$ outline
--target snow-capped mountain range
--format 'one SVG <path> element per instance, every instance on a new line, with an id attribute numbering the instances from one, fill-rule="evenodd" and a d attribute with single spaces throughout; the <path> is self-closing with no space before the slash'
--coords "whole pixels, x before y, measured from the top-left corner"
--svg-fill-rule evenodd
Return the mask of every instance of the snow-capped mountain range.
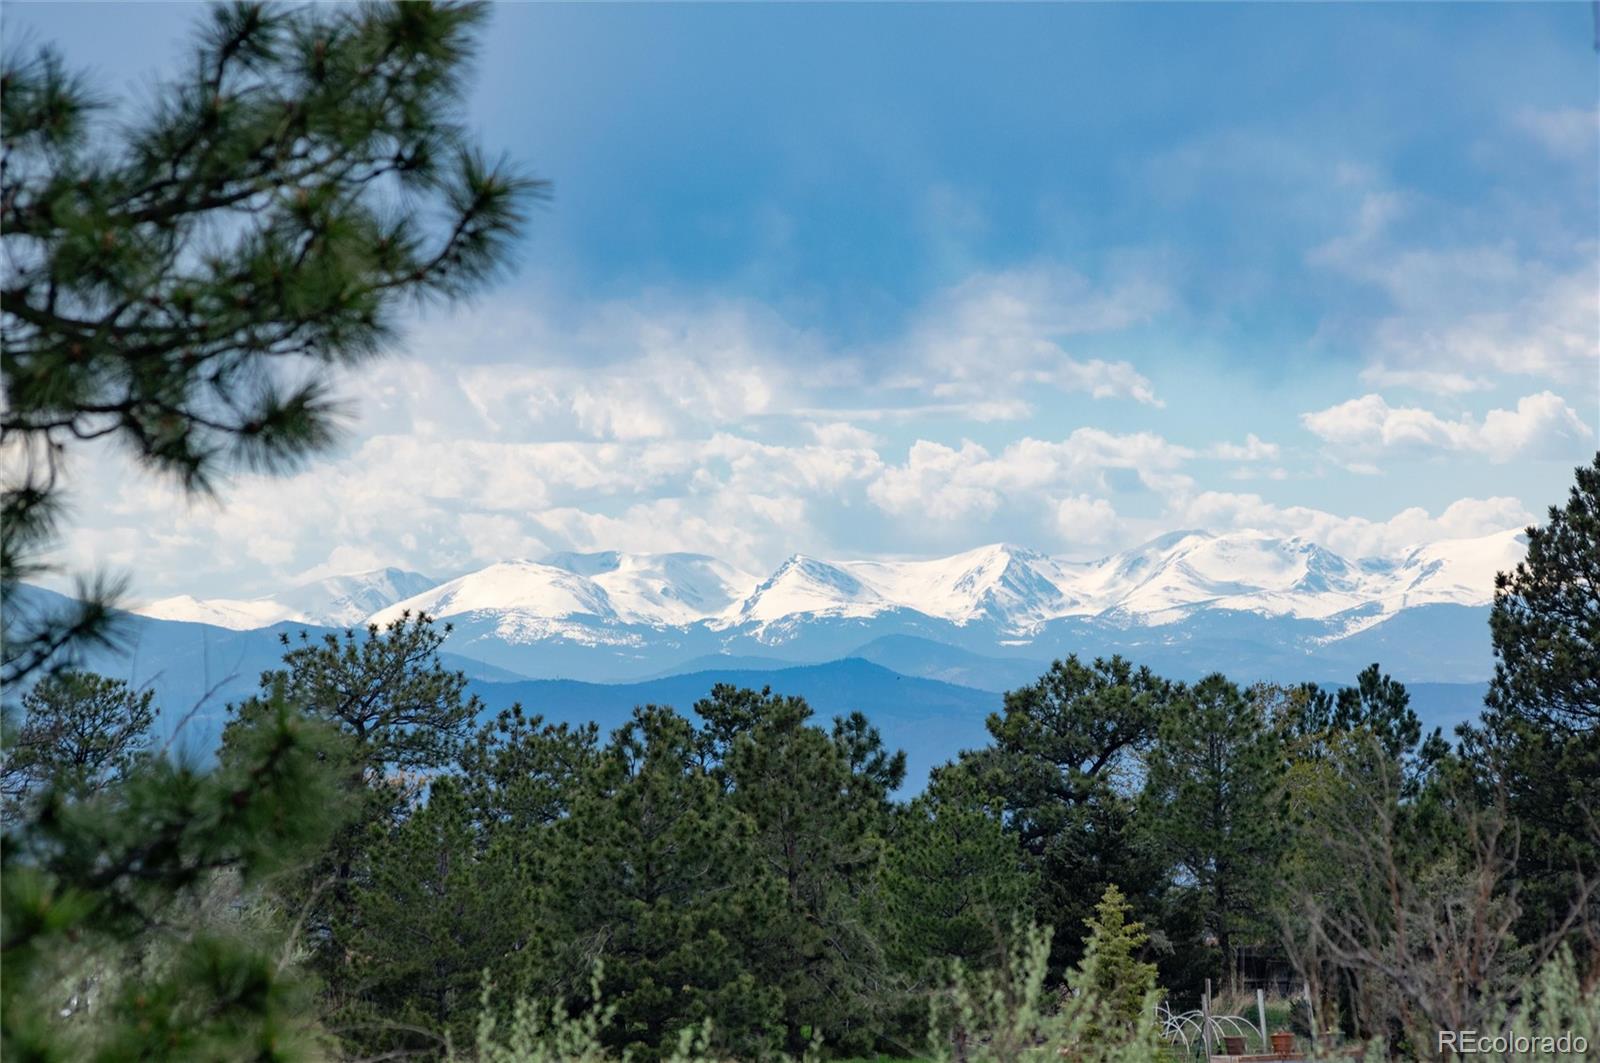
<path id="1" fill-rule="evenodd" d="M 439 582 L 419 574 L 391 567 L 359 574 L 341 575 L 292 588 L 280 594 L 252 599 L 198 599 L 187 594 L 161 599 L 134 611 L 153 618 L 194 622 L 236 630 L 248 630 L 265 627 L 287 620 L 331 626 L 346 626 L 364 623 L 368 616 L 399 600 L 427 591 Z"/>
<path id="2" fill-rule="evenodd" d="M 1248 632 L 1229 637 L 1270 642 L 1290 658 L 1380 627 L 1390 643 L 1389 621 L 1425 606 L 1480 610 L 1492 600 L 1495 573 L 1513 568 L 1526 551 L 1520 531 L 1428 543 L 1395 557 L 1348 559 L 1309 541 L 1245 531 L 1218 535 L 1186 530 L 1093 562 L 1066 561 L 1010 544 L 994 544 L 941 559 L 909 561 L 830 561 L 795 554 L 763 578 L 708 556 L 689 554 L 570 553 L 497 563 L 443 582 L 393 568 L 330 579 L 253 600 L 167 598 L 138 611 L 150 616 L 250 631 L 284 621 L 333 626 L 388 622 L 408 610 L 453 622 L 452 650 L 527 674 L 587 674 L 571 653 L 601 654 L 627 674 L 705 654 L 775 652 L 790 659 L 825 658 L 881 636 L 909 635 L 985 652 L 1051 654 L 1103 642 L 1170 645 L 1217 639 L 1222 630 Z"/>

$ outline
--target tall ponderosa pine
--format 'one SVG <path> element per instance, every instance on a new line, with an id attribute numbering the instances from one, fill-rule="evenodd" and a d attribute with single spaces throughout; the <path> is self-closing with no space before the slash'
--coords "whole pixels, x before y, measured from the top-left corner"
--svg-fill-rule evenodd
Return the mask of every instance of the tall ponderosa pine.
<path id="1" fill-rule="evenodd" d="M 475 36 L 488 10 L 476 5 L 421 3 L 275 7 L 237 3 L 214 7 L 183 76 L 161 88 L 147 115 L 119 114 L 51 49 L 8 54 L 0 80 L 0 221 L 6 266 L 0 290 L 0 371 L 8 400 L 0 414 L 0 440 L 27 455 L 0 508 L 0 591 L 37 572 L 60 519 L 58 461 L 69 447 L 100 437 L 118 440 L 140 461 L 195 491 L 209 491 L 232 465 L 276 470 L 322 448 L 335 437 L 334 373 L 385 351 L 402 307 L 420 298 L 454 299 L 473 292 L 504 263 L 525 202 L 543 186 L 484 158 L 464 134 L 460 116 Z M 75 614 L 7 618 L 3 678 L 15 681 L 105 622 L 104 602 L 92 596 Z"/>
<path id="2" fill-rule="evenodd" d="M 702 742 L 690 723 L 667 708 L 645 707 L 614 734 L 552 835 L 547 873 L 540 899 L 548 931 L 537 944 L 547 999 L 566 999 L 581 1007 L 595 1003 L 583 999 L 596 958 L 604 961 L 603 997 L 616 1012 L 603 1033 L 609 1045 L 649 1060 L 668 1053 L 681 1031 L 712 1017 L 718 1051 L 746 1057 L 771 1048 L 782 1015 L 780 993 L 754 976 L 748 946 L 751 934 L 776 919 L 783 901 L 780 886 L 766 870 L 748 821 L 725 799 L 722 785 L 701 762 Z"/>
<path id="3" fill-rule="evenodd" d="M 98 790 L 123 780 L 139 755 L 146 750 L 156 711 L 152 706 L 153 691 L 134 692 L 125 682 L 77 670 L 45 676 L 22 696 L 20 710 L 5 706 L 4 763 L 0 771 L 0 794 L 9 802 L 49 785 L 80 790 Z"/>
<path id="4" fill-rule="evenodd" d="M 974 787 L 998 800 L 1008 828 L 1015 833 L 1040 874 L 1036 916 L 1049 926 L 1079 926 L 1088 917 L 1106 885 L 1116 882 L 1145 894 L 1156 891 L 1162 871 L 1131 840 L 1136 760 L 1149 747 L 1174 692 L 1171 683 L 1118 657 L 1085 665 L 1074 656 L 1055 663 L 1037 683 L 1006 694 L 1003 712 L 987 720 L 992 745 L 964 755 L 952 770 L 968 774 Z M 1062 968 L 1076 962 L 1080 945 L 1070 934 L 1055 935 L 1052 962 Z"/>
<path id="5" fill-rule="evenodd" d="M 1340 742 L 1351 735 L 1370 735 L 1388 756 L 1404 766 L 1408 794 L 1413 795 L 1450 749 L 1438 727 L 1424 738 L 1421 720 L 1410 706 L 1410 695 L 1403 684 L 1383 672 L 1375 661 L 1360 672 L 1354 685 L 1339 688 L 1335 695 L 1310 682 L 1289 690 L 1275 689 L 1273 696 L 1279 716 L 1274 721 L 1286 735 L 1299 759 L 1326 757 L 1330 741 Z"/>
<path id="6" fill-rule="evenodd" d="M 1591 733 L 1600 728 L 1600 456 L 1590 466 L 1577 468 L 1566 507 L 1550 507 L 1546 526 L 1529 528 L 1527 557 L 1511 573 L 1499 573 L 1490 624 L 1497 664 L 1487 703 L 1493 712 L 1526 720 L 1558 734 Z"/>
<path id="7" fill-rule="evenodd" d="M 1177 870 L 1175 891 L 1189 895 L 1192 908 L 1201 914 L 1204 928 L 1216 939 L 1228 985 L 1234 984 L 1240 938 L 1253 933 L 1252 941 L 1268 934 L 1269 905 L 1282 839 L 1278 805 L 1278 780 L 1283 764 L 1283 747 L 1258 703 L 1219 673 L 1177 693 L 1159 729 L 1158 738 L 1147 760 L 1147 777 L 1140 801 L 1142 834 Z"/>
<path id="8" fill-rule="evenodd" d="M 1600 456 L 1591 465 L 1577 469 L 1566 506 L 1549 508 L 1547 524 L 1528 528 L 1528 555 L 1512 572 L 1499 574 L 1489 626 L 1497 661 L 1481 725 L 1461 730 L 1463 753 L 1488 795 L 1502 795 L 1522 833 L 1517 869 L 1524 909 L 1523 935 L 1530 938 L 1567 920 L 1579 879 L 1600 875 L 1600 722 Z M 1600 926 L 1600 914 L 1592 898 L 1580 926 Z"/>
<path id="9" fill-rule="evenodd" d="M 463 673 L 444 669 L 437 653 L 451 627 L 436 628 L 428 615 L 406 613 L 386 625 L 311 638 L 303 632 L 297 642 L 282 634 L 284 668 L 261 677 L 264 690 L 281 680 L 291 700 L 309 715 L 326 721 L 350 736 L 359 771 L 369 784 L 392 772 L 433 772 L 447 767 L 473 732 L 475 720 L 484 710 L 480 700 L 466 693 L 467 679 Z M 249 702 L 235 709 L 235 717 L 248 715 L 253 707 Z"/>
<path id="10" fill-rule="evenodd" d="M 484 976 L 490 978 L 497 1006 L 551 990 L 530 958 L 552 930 L 544 893 L 551 879 L 552 833 L 597 765 L 596 728 L 548 725 L 514 707 L 483 726 L 461 752 L 455 773 L 432 782 L 426 802 L 366 849 L 361 877 L 342 920 L 351 958 L 330 981 L 349 1040 L 365 1053 L 430 1050 L 447 1036 L 457 1045 L 470 1043 Z"/>
<path id="11" fill-rule="evenodd" d="M 395 840 L 430 778 L 446 770 L 470 734 L 482 704 L 466 693 L 466 676 L 444 669 L 437 656 L 444 634 L 426 616 L 405 614 L 384 627 L 292 640 L 283 635 L 285 668 L 262 674 L 263 694 L 234 707 L 223 735 L 224 750 L 257 726 L 258 718 L 270 712 L 274 697 L 286 699 L 308 717 L 331 728 L 345 739 L 329 766 L 342 782 L 338 799 L 346 821 L 321 854 L 297 875 L 280 882 L 279 901 L 298 912 L 308 947 L 328 985 L 333 1010 L 362 1009 L 367 976 L 352 955 L 363 921 L 360 894 L 372 890 L 373 851 L 393 856 L 393 847 L 412 844 L 423 830 L 442 827 L 441 816 L 429 817 L 408 836 Z"/>
<path id="12" fill-rule="evenodd" d="M 816 1034 L 838 1049 L 868 1049 L 880 1025 L 889 969 L 872 914 L 890 813 L 888 795 L 904 778 L 904 755 L 885 752 L 878 734 L 859 713 L 837 720 L 831 733 L 810 723 L 811 710 L 803 699 L 720 686 L 694 707 L 711 742 L 715 774 L 726 789 L 727 803 L 749 823 L 761 868 L 781 889 L 782 902 L 766 921 L 751 926 L 748 963 L 761 982 L 781 991 L 786 1049 L 798 1055 Z"/>
<path id="13" fill-rule="evenodd" d="M 897 813 L 886 859 L 883 889 L 888 927 L 885 934 L 893 964 L 911 986 L 922 989 L 945 974 L 953 960 L 968 970 L 988 968 L 1002 962 L 1013 928 L 1030 921 L 1037 876 L 1013 833 L 1006 831 L 998 801 L 976 791 L 967 777 L 954 771 L 935 776 L 926 791 Z"/>

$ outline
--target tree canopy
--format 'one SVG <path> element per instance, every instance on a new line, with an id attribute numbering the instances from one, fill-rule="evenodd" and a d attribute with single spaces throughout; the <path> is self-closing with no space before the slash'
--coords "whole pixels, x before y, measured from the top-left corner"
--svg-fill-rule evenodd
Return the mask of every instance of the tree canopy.
<path id="1" fill-rule="evenodd" d="M 24 455 L 17 478 L 5 485 L 0 577 L 7 592 L 38 571 L 61 518 L 61 456 L 93 439 L 115 441 L 142 463 L 194 491 L 211 492 L 231 468 L 282 469 L 331 444 L 342 416 L 336 376 L 388 350 L 408 304 L 468 296 L 504 265 L 529 200 L 547 188 L 504 161 L 490 161 L 467 135 L 460 115 L 467 73 L 488 9 L 480 5 L 420 2 L 323 7 L 232 3 L 210 8 L 183 75 L 162 87 L 144 115 L 120 112 L 52 48 L 7 53 L 0 79 L 0 235 L 7 265 L 0 283 L 0 374 L 8 399 L 0 415 L 0 439 Z M 20 678 L 104 624 L 104 594 L 84 594 L 89 606 L 73 616 L 6 624 L 6 679 Z"/>

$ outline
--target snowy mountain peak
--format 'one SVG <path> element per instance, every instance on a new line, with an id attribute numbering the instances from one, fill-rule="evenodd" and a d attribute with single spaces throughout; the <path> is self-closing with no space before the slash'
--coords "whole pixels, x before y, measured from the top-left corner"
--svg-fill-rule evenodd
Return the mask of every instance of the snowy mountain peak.
<path id="1" fill-rule="evenodd" d="M 498 563 L 446 582 L 390 606 L 370 616 L 370 622 L 382 625 L 399 617 L 403 612 L 424 613 L 440 619 L 484 613 L 524 617 L 557 618 L 580 616 L 616 620 L 616 613 L 603 589 L 587 577 L 550 564 L 521 560 Z"/>
<path id="2" fill-rule="evenodd" d="M 435 585 L 437 581 L 421 574 L 391 567 L 366 572 L 332 577 L 295 588 L 281 596 L 279 600 L 310 622 L 335 626 L 348 626 L 362 623 L 371 614 L 395 602 L 422 592 Z"/>
<path id="3" fill-rule="evenodd" d="M 248 629 L 288 620 L 335 625 L 389 621 L 406 608 L 442 618 L 465 618 L 512 641 L 528 642 L 550 637 L 635 639 L 641 629 L 747 628 L 757 634 L 778 623 L 787 629 L 808 620 L 905 614 L 963 626 L 980 624 L 1010 637 L 1026 638 L 1054 619 L 1101 617 L 1118 625 L 1157 626 L 1213 609 L 1325 622 L 1346 634 L 1419 604 L 1484 605 L 1492 599 L 1495 572 L 1512 569 L 1525 553 L 1526 539 L 1517 531 L 1424 544 L 1396 557 L 1350 560 L 1308 539 L 1247 531 L 1218 533 L 1176 531 L 1096 562 L 1068 562 L 1010 543 L 990 544 L 947 557 L 925 560 L 828 561 L 802 554 L 791 555 L 764 580 L 710 556 L 688 553 L 634 554 L 616 551 L 554 554 L 544 559 L 500 562 L 438 585 L 416 574 L 392 568 L 320 581 L 271 597 L 251 600 L 168 598 L 140 610 L 149 616 Z"/>
<path id="4" fill-rule="evenodd" d="M 1480 603 L 1492 600 L 1496 572 L 1510 572 L 1526 556 L 1527 536 L 1523 530 L 1512 529 L 1479 538 L 1438 541 L 1418 547 L 1409 552 L 1393 570 L 1394 587 L 1386 603 L 1392 609 L 1428 604 L 1469 602 Z"/>
<path id="5" fill-rule="evenodd" d="M 545 563 L 588 577 L 605 592 L 618 616 L 626 622 L 670 626 L 689 624 L 723 612 L 742 598 L 756 582 L 756 577 L 707 555 L 688 553 L 636 554 L 605 552 L 584 554 L 569 553 L 552 555 Z"/>
<path id="6" fill-rule="evenodd" d="M 840 566 L 796 554 L 785 560 L 769 578 L 759 584 L 728 616 L 729 621 L 769 622 L 797 614 L 843 616 L 868 616 L 889 607 L 877 592 Z"/>
<path id="7" fill-rule="evenodd" d="M 560 553 L 539 561 L 523 560 L 493 564 L 399 602 L 372 617 L 373 622 L 385 622 L 407 608 L 438 617 L 496 615 L 507 617 L 510 627 L 525 632 L 532 621 L 583 618 L 627 625 L 683 626 L 720 613 L 738 600 L 755 581 L 754 577 L 713 558 L 689 553 L 649 554 L 608 553 Z"/>
<path id="8" fill-rule="evenodd" d="M 154 618 L 204 623 L 236 630 L 248 630 L 287 621 L 333 626 L 348 626 L 362 623 L 368 616 L 394 602 L 426 590 L 437 582 L 417 573 L 391 567 L 360 573 L 341 575 L 296 586 L 276 595 L 247 600 L 227 599 L 198 599 L 186 594 L 156 601 L 135 612 Z"/>
<path id="9" fill-rule="evenodd" d="M 157 619 L 199 623 L 235 630 L 247 630 L 264 627 L 286 620 L 307 621 L 306 617 L 279 602 L 266 598 L 249 600 L 229 599 L 201 599 L 185 594 L 157 600 L 135 610 L 139 614 Z"/>

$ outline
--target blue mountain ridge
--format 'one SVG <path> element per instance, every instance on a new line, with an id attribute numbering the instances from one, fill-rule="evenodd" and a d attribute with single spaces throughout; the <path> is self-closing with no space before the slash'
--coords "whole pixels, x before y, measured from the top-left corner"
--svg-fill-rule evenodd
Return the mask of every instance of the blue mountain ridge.
<path id="1" fill-rule="evenodd" d="M 704 653 L 648 678 L 613 683 L 555 677 L 536 679 L 467 654 L 475 644 L 447 641 L 442 663 L 466 674 L 489 715 L 516 702 L 554 722 L 596 722 L 604 732 L 622 724 L 639 704 L 669 705 L 686 713 L 719 682 L 805 696 L 822 722 L 855 709 L 867 714 L 891 746 L 908 752 L 908 790 L 921 790 L 928 769 L 986 741 L 985 718 L 1002 707 L 1002 691 L 1027 684 L 1048 668 L 1051 656 L 1023 656 L 1056 645 L 1064 657 L 1078 641 L 1063 637 L 1019 647 L 997 646 L 993 655 L 916 635 L 891 633 L 852 644 L 830 659 L 798 662 L 766 655 Z M 159 708 L 158 741 L 189 756 L 207 757 L 214 750 L 229 704 L 257 691 L 261 673 L 279 666 L 284 648 L 279 637 L 319 637 L 335 630 L 288 622 L 246 632 L 119 613 L 113 645 L 87 649 L 79 665 L 154 691 Z M 1436 607 L 1444 612 L 1433 618 L 1402 616 L 1345 641 L 1338 660 L 1294 661 L 1292 654 L 1267 655 L 1247 638 L 1251 629 L 1171 632 L 1154 639 L 1151 629 L 1128 630 L 1125 638 L 1078 649 L 1081 657 L 1119 652 L 1172 678 L 1191 679 L 1217 669 L 1243 682 L 1255 679 L 1348 681 L 1372 659 L 1390 667 L 1381 651 L 1408 637 L 1449 654 L 1471 619 L 1461 607 Z M 1416 682 L 1408 681 L 1415 707 L 1426 724 L 1449 729 L 1479 712 L 1485 684 Z M 70 607 L 70 598 L 29 586 L 4 603 L 7 610 L 52 611 Z M 1403 620 L 1406 627 L 1383 632 Z"/>

